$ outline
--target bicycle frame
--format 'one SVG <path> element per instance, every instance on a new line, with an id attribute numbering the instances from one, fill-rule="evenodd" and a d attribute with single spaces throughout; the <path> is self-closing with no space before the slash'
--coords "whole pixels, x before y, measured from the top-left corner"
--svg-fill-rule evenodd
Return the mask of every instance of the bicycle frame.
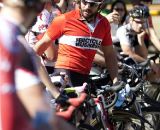
<path id="1" fill-rule="evenodd" d="M 105 100 L 103 96 L 104 95 L 99 95 L 98 98 L 94 99 L 97 109 L 99 110 L 101 114 L 100 113 L 101 118 L 100 116 L 104 129 L 105 130 L 114 130 L 113 125 L 108 119 L 108 111 L 109 110 L 105 109 L 106 103 L 105 105 Z"/>

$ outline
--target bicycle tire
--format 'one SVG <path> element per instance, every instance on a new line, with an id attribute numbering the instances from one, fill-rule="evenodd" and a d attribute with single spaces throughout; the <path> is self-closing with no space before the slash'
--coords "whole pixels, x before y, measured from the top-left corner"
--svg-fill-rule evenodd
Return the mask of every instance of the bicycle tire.
<path id="1" fill-rule="evenodd" d="M 150 106 L 151 107 L 146 107 L 142 108 L 142 112 L 145 119 L 148 118 L 148 121 L 150 121 L 150 124 L 151 122 L 154 127 L 154 130 L 160 130 L 160 107 Z"/>
<path id="2" fill-rule="evenodd" d="M 106 103 L 105 109 L 108 109 L 115 105 L 116 102 L 118 98 L 118 94 L 117 93 L 108 91 L 109 92 L 104 93 L 107 95 L 107 94 L 109 95 L 104 97 L 106 97 L 105 100 L 105 105 Z"/>
<path id="3" fill-rule="evenodd" d="M 96 129 L 92 126 L 88 124 L 80 124 L 78 127 L 79 130 L 98 130 Z"/>
<path id="4" fill-rule="evenodd" d="M 160 103 L 160 99 L 159 101 L 160 94 L 160 90 L 159 86 L 155 86 L 157 85 L 153 86 L 155 85 L 150 85 L 153 87 L 145 88 L 144 95 L 144 100 L 148 103 L 155 106 L 158 105 L 159 107 Z"/>
<path id="5" fill-rule="evenodd" d="M 110 120 L 112 121 L 116 128 L 114 129 L 121 130 L 126 130 L 130 129 L 137 130 L 141 129 L 142 130 L 151 130 L 150 128 L 154 127 L 146 120 L 146 119 L 134 112 L 133 112 L 126 110 L 113 110 L 111 115 L 109 115 Z M 130 126 L 130 128 L 125 128 L 129 126 L 126 125 L 129 124 Z M 144 125 L 144 124 L 148 124 L 149 125 Z M 120 126 L 123 125 L 123 127 Z"/>

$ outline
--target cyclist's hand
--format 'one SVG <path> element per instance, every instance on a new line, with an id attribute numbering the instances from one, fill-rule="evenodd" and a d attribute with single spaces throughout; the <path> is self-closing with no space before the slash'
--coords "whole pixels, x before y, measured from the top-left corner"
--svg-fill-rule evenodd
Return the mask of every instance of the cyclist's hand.
<path id="1" fill-rule="evenodd" d="M 113 82 L 113 86 L 125 86 L 125 82 L 119 80 L 114 83 Z"/>
<path id="2" fill-rule="evenodd" d="M 138 41 L 139 40 L 144 40 L 146 33 L 147 32 L 143 29 L 141 29 L 141 33 L 137 34 Z"/>
<path id="3" fill-rule="evenodd" d="M 158 64 L 153 63 L 151 64 L 151 68 L 153 72 L 154 74 L 155 72 L 156 76 L 158 76 L 160 79 L 160 65 Z"/>
<path id="4" fill-rule="evenodd" d="M 56 99 L 56 103 L 62 106 L 64 106 L 68 104 L 67 102 L 68 102 L 69 97 L 68 96 L 61 93 Z"/>

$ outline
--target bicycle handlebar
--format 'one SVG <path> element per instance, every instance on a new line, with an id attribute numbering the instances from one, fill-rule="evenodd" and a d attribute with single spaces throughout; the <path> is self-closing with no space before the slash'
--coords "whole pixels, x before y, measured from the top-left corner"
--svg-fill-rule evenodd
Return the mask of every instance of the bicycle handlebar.
<path id="1" fill-rule="evenodd" d="M 135 87 L 130 87 L 130 90 L 134 92 L 138 91 L 141 87 L 143 83 L 142 82 L 138 83 Z"/>
<path id="2" fill-rule="evenodd" d="M 109 85 L 101 86 L 101 88 L 105 91 L 100 91 L 103 92 L 109 91 L 116 92 L 120 90 L 125 87 L 125 83 L 124 82 L 120 82 L 119 84 L 111 86 Z"/>
<path id="3" fill-rule="evenodd" d="M 83 83 L 83 85 L 81 86 L 75 87 L 71 87 L 63 89 L 68 93 L 73 92 L 74 92 L 78 94 L 84 91 L 87 85 L 87 83 Z"/>

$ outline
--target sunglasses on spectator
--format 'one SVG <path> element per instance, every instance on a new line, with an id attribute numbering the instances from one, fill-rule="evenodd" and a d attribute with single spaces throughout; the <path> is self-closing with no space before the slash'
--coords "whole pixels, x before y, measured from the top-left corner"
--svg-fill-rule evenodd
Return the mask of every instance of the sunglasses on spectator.
<path id="1" fill-rule="evenodd" d="M 96 7 L 100 5 L 102 3 L 100 2 L 94 2 L 86 0 L 81 0 L 81 2 L 85 5 L 89 4 L 91 8 L 92 7 Z"/>
<path id="2" fill-rule="evenodd" d="M 114 10 L 119 11 L 124 11 L 124 9 L 120 8 L 114 8 Z"/>

